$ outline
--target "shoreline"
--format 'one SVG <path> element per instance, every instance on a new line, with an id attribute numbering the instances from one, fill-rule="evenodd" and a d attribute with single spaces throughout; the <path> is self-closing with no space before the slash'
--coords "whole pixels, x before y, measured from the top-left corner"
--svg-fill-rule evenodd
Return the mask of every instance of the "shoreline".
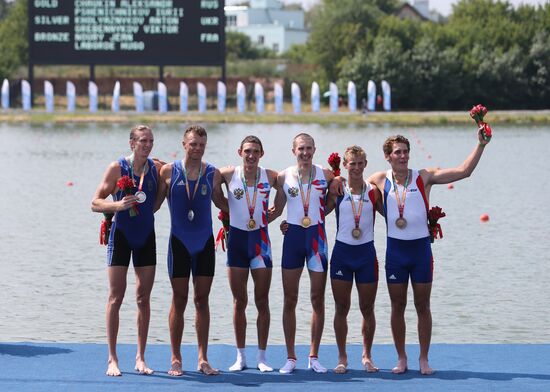
<path id="1" fill-rule="evenodd" d="M 93 113 L 83 110 L 70 113 L 61 111 L 52 113 L 41 110 L 35 110 L 28 112 L 16 109 L 5 111 L 0 111 L 0 123 L 111 123 L 238 123 L 249 124 L 253 123 L 274 124 L 350 124 L 369 125 L 388 124 L 404 126 L 417 126 L 474 125 L 467 111 L 395 112 L 351 113 L 344 111 L 337 113 L 322 112 L 318 113 L 304 112 L 299 114 L 289 113 L 278 114 L 270 113 L 257 114 L 253 112 L 241 113 L 232 112 L 220 113 L 213 110 L 205 113 L 193 111 L 183 114 L 176 112 L 161 113 L 151 112 L 137 113 L 133 111 L 126 111 L 114 113 L 108 111 Z M 550 110 L 539 110 L 533 111 L 521 110 L 513 111 L 490 111 L 487 117 L 488 122 L 493 125 L 550 125 Z"/>

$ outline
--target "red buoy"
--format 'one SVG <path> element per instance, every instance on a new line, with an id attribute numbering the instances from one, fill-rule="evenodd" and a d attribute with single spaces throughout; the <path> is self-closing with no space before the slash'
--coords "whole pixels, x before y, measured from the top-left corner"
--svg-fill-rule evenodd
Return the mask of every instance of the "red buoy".
<path id="1" fill-rule="evenodd" d="M 68 181 L 66 185 L 70 187 L 74 185 L 75 184 L 71 181 Z"/>
<path id="2" fill-rule="evenodd" d="M 454 189 L 454 185 L 451 183 L 452 184 L 448 184 L 448 187 L 447 185 L 448 189 Z"/>
<path id="3" fill-rule="evenodd" d="M 485 222 L 489 221 L 489 215 L 487 214 L 482 214 L 480 217 L 480 221 Z"/>

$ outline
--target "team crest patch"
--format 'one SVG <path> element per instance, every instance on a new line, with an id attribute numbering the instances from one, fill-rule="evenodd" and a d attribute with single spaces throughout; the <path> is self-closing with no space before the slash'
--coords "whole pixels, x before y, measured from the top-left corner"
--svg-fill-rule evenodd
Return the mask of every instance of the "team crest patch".
<path id="1" fill-rule="evenodd" d="M 292 197 L 294 197 L 298 196 L 299 192 L 298 188 L 294 187 L 290 187 L 288 190 L 288 194 Z"/>
<path id="2" fill-rule="evenodd" d="M 203 184 L 201 188 L 201 193 L 203 196 L 207 195 L 207 185 L 205 184 Z"/>
<path id="3" fill-rule="evenodd" d="M 233 192 L 234 196 L 237 200 L 239 200 L 243 197 L 244 193 L 244 190 L 240 188 L 236 188 Z"/>

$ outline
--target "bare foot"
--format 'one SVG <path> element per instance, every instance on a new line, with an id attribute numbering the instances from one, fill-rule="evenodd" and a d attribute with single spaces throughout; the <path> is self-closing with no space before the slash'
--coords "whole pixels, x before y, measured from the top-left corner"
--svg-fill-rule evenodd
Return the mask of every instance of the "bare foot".
<path id="1" fill-rule="evenodd" d="M 136 359 L 135 369 L 139 374 L 144 375 L 150 375 L 154 373 L 154 372 L 152 369 L 148 368 L 144 360 L 140 359 Z"/>
<path id="2" fill-rule="evenodd" d="M 174 360 L 171 365 L 171 367 L 168 373 L 171 376 L 181 376 L 183 375 L 182 364 L 179 360 Z"/>
<path id="3" fill-rule="evenodd" d="M 428 363 L 428 360 L 424 359 L 423 360 L 419 360 L 420 373 L 423 375 L 430 375 L 435 373 L 435 370 L 430 367 Z"/>
<path id="4" fill-rule="evenodd" d="M 365 371 L 371 373 L 377 372 L 380 370 L 378 369 L 380 368 L 376 367 L 371 358 L 366 358 L 364 357 L 362 362 L 364 367 Z"/>
<path id="5" fill-rule="evenodd" d="M 401 374 L 405 373 L 408 369 L 407 364 L 407 359 L 399 359 L 396 366 L 392 369 L 392 373 L 397 374 Z"/>
<path id="6" fill-rule="evenodd" d="M 204 361 L 198 365 L 197 369 L 199 372 L 209 376 L 212 375 L 217 375 L 220 373 L 218 369 L 212 368 L 210 364 L 208 362 Z"/>
<path id="7" fill-rule="evenodd" d="M 112 360 L 111 358 L 108 363 L 108 370 L 107 368 L 106 375 L 109 376 L 118 377 L 122 375 L 118 365 L 118 361 L 116 360 Z"/>
<path id="8" fill-rule="evenodd" d="M 339 363 L 333 370 L 334 373 L 337 374 L 345 374 L 347 371 L 347 365 L 343 363 Z"/>

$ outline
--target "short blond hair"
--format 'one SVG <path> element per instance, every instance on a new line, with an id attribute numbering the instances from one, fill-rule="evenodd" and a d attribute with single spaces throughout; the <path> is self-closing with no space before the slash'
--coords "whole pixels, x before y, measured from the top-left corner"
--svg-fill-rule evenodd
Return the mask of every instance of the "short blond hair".
<path id="1" fill-rule="evenodd" d="M 343 160 L 344 164 L 347 163 L 352 156 L 360 156 L 367 160 L 367 156 L 365 151 L 364 150 L 364 149 L 359 146 L 355 145 L 347 147 L 344 153 Z"/>

